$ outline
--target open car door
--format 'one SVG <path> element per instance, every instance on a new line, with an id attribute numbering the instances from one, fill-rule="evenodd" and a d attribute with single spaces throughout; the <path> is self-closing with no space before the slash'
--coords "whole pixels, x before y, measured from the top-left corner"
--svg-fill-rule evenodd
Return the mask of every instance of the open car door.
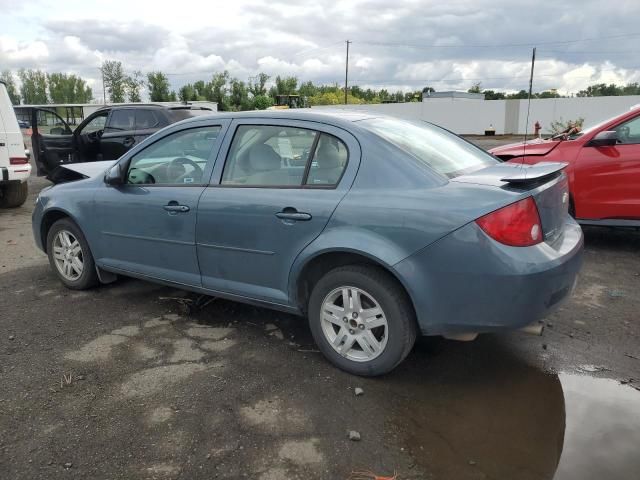
<path id="1" fill-rule="evenodd" d="M 69 163 L 73 161 L 73 132 L 69 126 L 55 111 L 42 108 L 33 108 L 31 116 L 32 130 L 32 152 L 37 168 L 37 175 L 41 176 L 50 175 L 61 163 Z"/>

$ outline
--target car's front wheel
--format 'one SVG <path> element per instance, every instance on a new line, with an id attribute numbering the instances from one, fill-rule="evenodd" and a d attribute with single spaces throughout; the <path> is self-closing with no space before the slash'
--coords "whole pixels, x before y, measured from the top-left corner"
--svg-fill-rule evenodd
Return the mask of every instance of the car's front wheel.
<path id="1" fill-rule="evenodd" d="M 64 285 L 71 289 L 81 290 L 93 287 L 99 283 L 93 258 L 87 242 L 82 232 L 76 224 L 69 219 L 65 218 L 57 221 L 52 225 L 47 235 L 47 249 L 50 265 Z"/>
<path id="2" fill-rule="evenodd" d="M 411 303 L 403 288 L 386 272 L 376 267 L 365 265 L 349 265 L 332 270 L 319 280 L 313 289 L 309 303 L 309 319 L 311 331 L 319 349 L 334 365 L 350 373 L 366 376 L 381 375 L 392 370 L 407 356 L 414 344 L 417 332 L 415 314 Z"/>

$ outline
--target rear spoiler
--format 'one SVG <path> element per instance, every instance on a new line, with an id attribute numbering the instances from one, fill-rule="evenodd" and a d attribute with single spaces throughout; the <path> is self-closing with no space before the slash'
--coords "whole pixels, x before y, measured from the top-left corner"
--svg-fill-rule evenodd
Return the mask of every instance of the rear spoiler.
<path id="1" fill-rule="evenodd" d="M 533 165 L 519 165 L 511 170 L 514 170 L 500 180 L 512 184 L 520 185 L 543 182 L 559 174 L 568 164 L 560 162 L 540 162 Z"/>

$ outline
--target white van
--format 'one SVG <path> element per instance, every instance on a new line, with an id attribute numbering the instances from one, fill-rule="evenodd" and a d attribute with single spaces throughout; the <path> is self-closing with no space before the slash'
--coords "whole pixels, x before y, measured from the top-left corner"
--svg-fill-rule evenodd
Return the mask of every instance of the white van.
<path id="1" fill-rule="evenodd" d="M 25 150 L 24 140 L 4 82 L 0 81 L 0 207 L 17 207 L 25 203 L 28 193 L 27 180 L 31 172 L 31 166 Z"/>

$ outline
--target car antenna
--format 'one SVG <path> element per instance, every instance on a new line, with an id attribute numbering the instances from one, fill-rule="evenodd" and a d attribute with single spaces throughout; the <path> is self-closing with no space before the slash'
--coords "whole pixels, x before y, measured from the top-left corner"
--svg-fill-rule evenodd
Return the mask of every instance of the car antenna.
<path id="1" fill-rule="evenodd" d="M 524 164 L 524 158 L 526 154 L 526 146 L 528 131 L 529 120 L 530 110 L 532 91 L 532 87 L 534 71 L 535 60 L 536 52 L 536 48 L 534 47 L 532 52 L 531 69 L 529 85 L 528 98 L 527 111 L 525 127 L 525 131 L 523 147 L 522 161 L 521 166 L 525 165 Z"/>

